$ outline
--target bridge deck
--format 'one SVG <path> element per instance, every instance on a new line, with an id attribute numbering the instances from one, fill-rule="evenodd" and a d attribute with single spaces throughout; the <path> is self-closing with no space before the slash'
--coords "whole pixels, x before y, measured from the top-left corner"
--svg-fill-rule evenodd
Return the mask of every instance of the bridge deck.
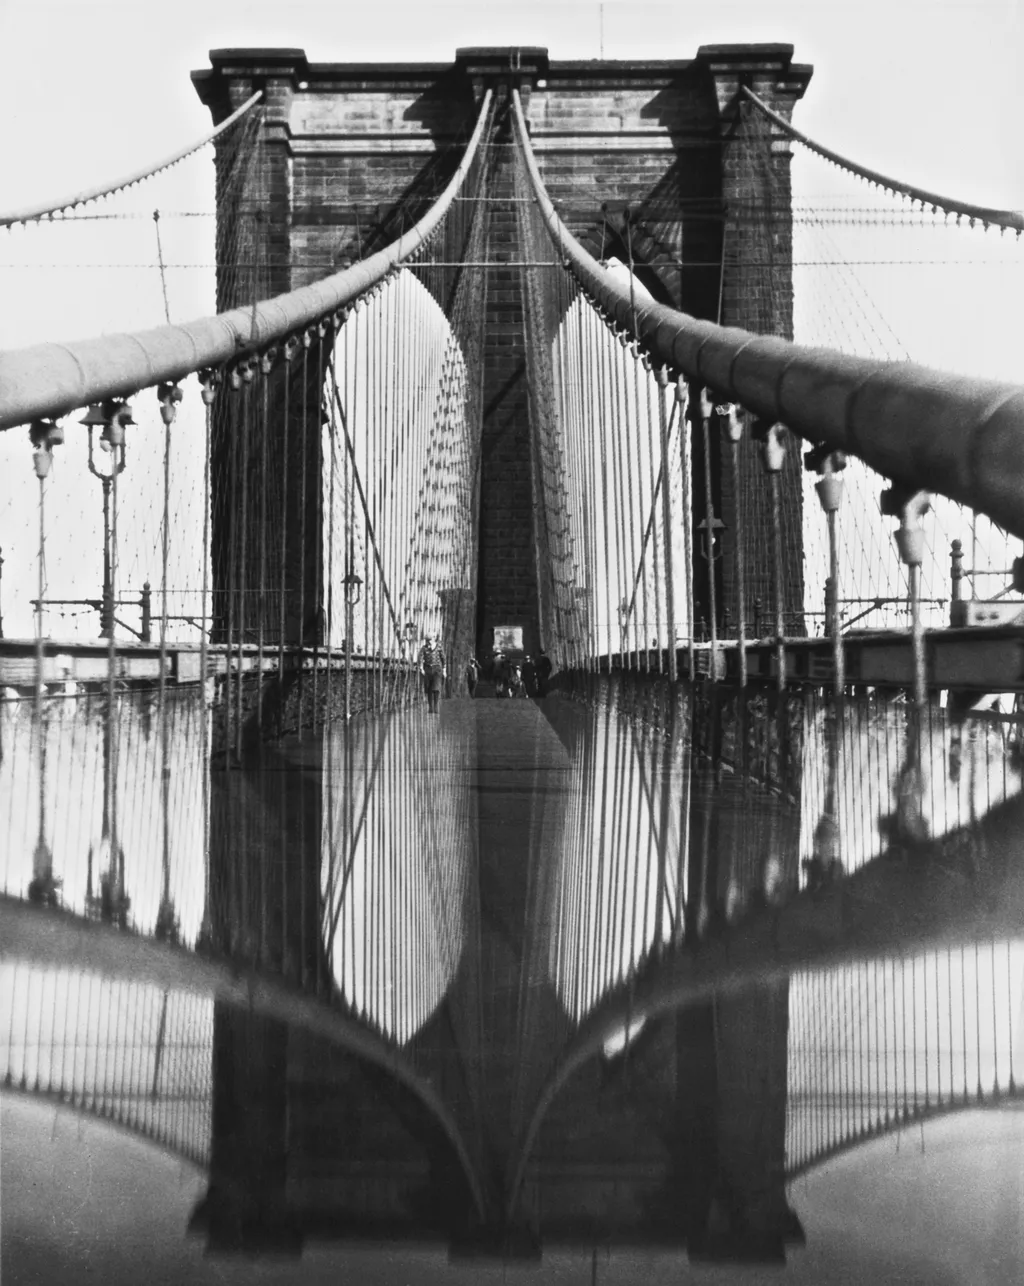
<path id="1" fill-rule="evenodd" d="M 930 688 L 982 692 L 1024 692 L 1024 625 L 1001 625 L 925 630 L 927 676 Z M 205 648 L 207 676 L 258 672 L 276 674 L 283 663 L 285 671 L 343 670 L 348 662 L 358 671 L 382 667 L 395 671 L 411 671 L 412 663 L 400 658 L 367 656 L 337 648 L 287 647 L 282 657 L 275 643 L 262 646 L 211 644 Z M 844 647 L 847 682 L 873 687 L 911 689 L 914 678 L 912 644 L 908 632 L 884 631 L 845 636 Z M 170 682 L 193 683 L 200 679 L 204 649 L 197 643 L 128 643 L 118 640 L 115 661 L 117 678 L 158 681 L 162 672 Z M 109 674 L 109 648 L 105 642 L 43 640 L 43 683 L 105 681 Z M 832 640 L 820 638 L 787 638 L 784 642 L 787 682 L 817 686 L 829 684 L 834 671 Z M 29 638 L 0 639 L 0 685 L 23 689 L 35 684 L 37 676 L 37 642 Z M 748 678 L 753 683 L 775 683 L 777 673 L 777 643 L 770 638 L 746 643 Z M 649 651 L 617 654 L 603 660 L 602 669 L 668 672 L 668 652 L 653 648 Z M 720 678 L 734 680 L 739 676 L 738 644 L 734 638 L 717 642 L 715 668 Z M 704 642 L 694 645 L 695 676 L 706 676 L 711 668 L 711 644 Z M 681 647 L 677 652 L 677 670 L 682 678 L 689 674 L 689 650 Z"/>

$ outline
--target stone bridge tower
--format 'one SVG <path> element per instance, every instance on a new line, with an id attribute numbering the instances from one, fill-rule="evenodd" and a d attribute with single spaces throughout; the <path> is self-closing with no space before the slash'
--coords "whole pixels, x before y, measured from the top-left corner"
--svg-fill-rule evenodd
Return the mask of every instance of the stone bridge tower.
<path id="1" fill-rule="evenodd" d="M 538 560 L 546 557 L 535 534 L 521 272 L 507 119 L 511 88 L 520 89 L 544 183 L 566 223 L 597 257 L 633 258 L 638 275 L 657 298 L 693 315 L 764 333 L 792 335 L 791 227 L 788 141 L 751 116 L 739 91 L 746 84 L 787 119 L 810 79 L 811 68 L 794 63 L 791 45 L 703 46 L 690 61 L 554 61 L 543 48 L 462 49 L 451 64 L 321 64 L 296 49 L 213 50 L 210 68 L 192 73 L 197 91 L 218 122 L 259 88 L 265 94 L 254 207 L 266 294 L 306 284 L 385 245 L 422 214 L 455 165 L 486 87 L 495 90 L 497 117 L 490 161 L 486 248 L 486 331 L 483 342 L 479 565 L 477 592 L 477 647 L 487 648 L 492 625 L 521 621 L 528 649 L 538 645 Z M 730 545 L 743 510 L 749 599 L 772 607 L 767 506 L 755 446 L 745 444 L 737 497 L 715 432 L 710 442 L 715 511 L 725 522 L 725 556 L 717 562 L 719 616 L 736 611 Z M 791 631 L 803 629 L 800 456 L 791 450 L 783 482 L 787 562 L 783 605 Z M 312 529 L 291 580 L 305 576 L 310 600 L 319 592 L 308 568 L 317 561 Z M 695 577 L 696 615 L 709 617 L 708 565 L 698 557 Z M 703 441 L 694 440 L 695 525 L 703 515 Z M 237 273 L 222 278 L 221 307 L 240 302 Z M 316 611 L 288 631 L 309 641 L 320 628 Z"/>

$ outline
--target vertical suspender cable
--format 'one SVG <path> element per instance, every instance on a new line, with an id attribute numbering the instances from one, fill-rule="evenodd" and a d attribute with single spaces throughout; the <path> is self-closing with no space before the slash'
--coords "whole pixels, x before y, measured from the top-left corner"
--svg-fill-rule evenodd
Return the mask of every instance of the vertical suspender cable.
<path id="1" fill-rule="evenodd" d="M 284 724 L 285 685 L 284 666 L 286 622 L 287 532 L 294 509 L 289 502 L 288 477 L 292 371 L 291 364 L 295 349 L 295 341 L 290 338 L 285 342 L 282 355 L 283 377 L 283 400 L 281 468 L 280 480 L 281 514 L 278 577 L 278 735 L 282 736 Z"/>

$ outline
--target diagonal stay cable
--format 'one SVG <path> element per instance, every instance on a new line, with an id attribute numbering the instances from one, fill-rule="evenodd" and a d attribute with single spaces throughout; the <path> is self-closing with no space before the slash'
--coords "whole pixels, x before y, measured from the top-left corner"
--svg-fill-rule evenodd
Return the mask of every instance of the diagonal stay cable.
<path id="1" fill-rule="evenodd" d="M 668 462 L 664 457 L 661 462 L 652 495 L 650 515 L 646 527 L 630 601 L 625 617 L 625 623 L 628 624 L 635 607 L 638 589 L 643 572 L 646 553 L 657 517 L 656 508 Z M 672 432 L 679 403 L 674 400 L 668 426 L 666 432 L 666 440 L 665 455 L 667 455 L 670 447 Z"/>
<path id="2" fill-rule="evenodd" d="M 401 641 L 401 628 L 393 606 L 384 566 L 378 547 L 374 529 L 348 426 L 347 419 L 337 386 L 332 384 L 333 396 L 343 429 L 346 447 L 363 511 L 374 558 L 381 581 L 382 588 L 395 631 L 396 639 Z"/>
<path id="3" fill-rule="evenodd" d="M 631 740 L 637 760 L 642 793 L 648 807 L 652 833 L 656 850 L 661 854 L 667 844 L 667 832 L 664 815 L 657 820 L 661 810 L 656 808 L 652 783 L 646 769 L 644 759 L 644 749 L 640 742 L 634 723 L 629 721 Z M 676 924 L 676 917 L 670 898 L 666 896 L 666 904 L 670 920 L 670 926 L 674 931 Z M 660 876 L 666 895 L 670 894 L 667 863 L 665 870 Z"/>
<path id="4" fill-rule="evenodd" d="M 383 732 L 376 744 L 369 777 L 365 782 L 360 815 L 351 835 L 346 863 L 341 882 L 337 890 L 337 903 L 334 909 L 326 945 L 331 950 L 343 906 L 348 883 L 354 866 L 357 844 L 364 828 L 369 807 L 390 729 L 390 721 L 385 718 Z M 346 735 L 350 732 L 346 726 Z"/>

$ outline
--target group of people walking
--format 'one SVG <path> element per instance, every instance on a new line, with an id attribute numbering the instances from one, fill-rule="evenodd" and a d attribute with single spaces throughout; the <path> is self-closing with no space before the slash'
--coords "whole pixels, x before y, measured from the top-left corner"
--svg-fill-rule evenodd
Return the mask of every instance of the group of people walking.
<path id="1" fill-rule="evenodd" d="M 498 651 L 494 655 L 492 671 L 497 696 L 512 697 L 519 696 L 546 697 L 553 664 L 543 649 L 537 656 L 509 657 Z M 429 634 L 420 650 L 418 661 L 419 671 L 430 714 L 438 713 L 440 700 L 447 678 L 447 660 L 438 634 Z M 482 668 L 476 657 L 471 655 L 467 664 L 466 681 L 470 697 L 475 695 Z"/>

